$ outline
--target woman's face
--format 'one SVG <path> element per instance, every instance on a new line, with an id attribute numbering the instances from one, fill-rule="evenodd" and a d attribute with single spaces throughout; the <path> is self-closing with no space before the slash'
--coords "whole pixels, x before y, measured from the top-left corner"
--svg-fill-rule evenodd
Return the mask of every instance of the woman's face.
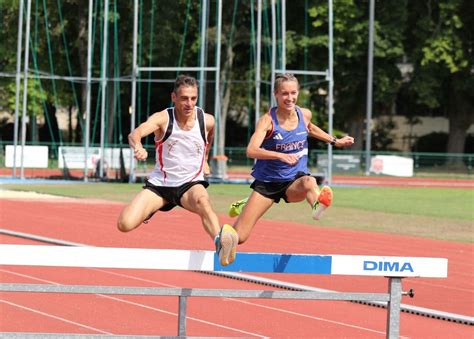
<path id="1" fill-rule="evenodd" d="M 291 111 L 295 109 L 297 99 L 299 94 L 298 87 L 298 83 L 295 81 L 285 81 L 280 84 L 279 89 L 276 89 L 274 94 L 277 101 L 278 107 L 279 109 L 287 111 Z"/>

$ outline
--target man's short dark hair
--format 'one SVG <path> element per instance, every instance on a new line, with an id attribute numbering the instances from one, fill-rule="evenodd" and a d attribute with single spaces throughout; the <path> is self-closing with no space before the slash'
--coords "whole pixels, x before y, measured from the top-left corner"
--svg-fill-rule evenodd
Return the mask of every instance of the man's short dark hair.
<path id="1" fill-rule="evenodd" d="M 187 75 L 181 75 L 177 77 L 175 81 L 174 86 L 173 92 L 176 94 L 180 86 L 193 87 L 198 87 L 198 83 L 196 79 L 194 77 Z"/>

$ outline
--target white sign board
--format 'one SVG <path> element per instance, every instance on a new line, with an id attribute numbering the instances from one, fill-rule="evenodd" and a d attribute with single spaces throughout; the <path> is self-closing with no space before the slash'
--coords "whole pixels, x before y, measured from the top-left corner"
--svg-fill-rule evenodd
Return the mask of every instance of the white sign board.
<path id="1" fill-rule="evenodd" d="M 85 151 L 84 147 L 58 147 L 58 167 L 63 168 L 65 164 L 68 169 L 83 169 L 85 160 Z M 131 156 L 130 148 L 104 148 L 105 160 L 104 167 L 111 169 L 119 169 L 121 166 L 120 152 L 122 149 L 122 154 L 125 168 L 129 170 L 130 162 L 130 154 Z M 87 169 L 95 169 L 102 156 L 101 155 L 101 148 L 97 147 L 90 147 L 88 150 Z"/>
<path id="2" fill-rule="evenodd" d="M 448 260 L 445 258 L 407 257 L 357 256 L 341 255 L 332 255 L 332 267 L 331 274 L 378 276 L 403 277 L 432 277 L 443 278 L 447 277 L 448 271 Z"/>
<path id="3" fill-rule="evenodd" d="M 23 168 L 48 168 L 48 146 L 24 146 L 22 155 L 22 147 L 17 145 L 16 150 L 16 161 L 15 166 L 20 168 L 21 164 L 21 159 L 23 154 Z M 14 154 L 15 146 L 11 145 L 6 145 L 5 152 L 5 167 L 9 168 L 13 168 L 14 158 Z"/>
<path id="4" fill-rule="evenodd" d="M 333 171 L 337 172 L 352 173 L 356 173 L 360 172 L 360 157 L 352 155 L 332 155 L 332 161 Z M 328 171 L 328 156 L 325 154 L 321 154 L 317 156 L 317 166 L 319 171 Z"/>
<path id="5" fill-rule="evenodd" d="M 395 176 L 408 177 L 413 177 L 414 162 L 412 158 L 403 157 L 397 156 L 386 156 L 378 155 L 371 158 L 371 166 L 370 171 L 377 174 L 382 174 Z"/>

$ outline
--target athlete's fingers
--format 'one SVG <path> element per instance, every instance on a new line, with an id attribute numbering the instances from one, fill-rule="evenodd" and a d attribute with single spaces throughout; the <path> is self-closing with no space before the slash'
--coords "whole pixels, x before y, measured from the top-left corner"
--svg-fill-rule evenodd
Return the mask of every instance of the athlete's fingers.
<path id="1" fill-rule="evenodd" d="M 297 154 L 286 154 L 285 158 L 284 158 L 287 163 L 291 165 L 293 165 L 297 163 L 299 158 Z"/>
<path id="2" fill-rule="evenodd" d="M 203 174 L 206 176 L 210 175 L 211 173 L 209 165 L 207 161 L 204 162 L 203 170 Z"/>
<path id="3" fill-rule="evenodd" d="M 138 160 L 144 160 L 146 159 L 148 155 L 146 150 L 143 148 L 137 148 L 139 149 L 135 149 L 134 153 L 134 157 Z"/>

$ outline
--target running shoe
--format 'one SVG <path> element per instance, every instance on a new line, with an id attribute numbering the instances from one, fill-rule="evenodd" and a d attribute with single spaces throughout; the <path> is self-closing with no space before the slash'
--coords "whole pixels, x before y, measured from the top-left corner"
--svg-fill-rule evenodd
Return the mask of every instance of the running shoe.
<path id="1" fill-rule="evenodd" d="M 230 264 L 235 260 L 236 254 L 236 250 L 238 242 L 238 235 L 234 228 L 228 224 L 224 224 L 215 240 L 216 250 L 221 265 L 226 266 Z"/>
<path id="2" fill-rule="evenodd" d="M 229 209 L 228 214 L 231 217 L 235 217 L 241 214 L 243 208 L 247 202 L 248 198 L 246 198 L 235 202 L 231 204 Z"/>
<path id="3" fill-rule="evenodd" d="M 331 206 L 333 198 L 333 194 L 332 189 L 328 186 L 324 186 L 321 190 L 317 200 L 314 204 L 312 210 L 312 218 L 315 220 L 319 220 L 326 209 Z"/>

